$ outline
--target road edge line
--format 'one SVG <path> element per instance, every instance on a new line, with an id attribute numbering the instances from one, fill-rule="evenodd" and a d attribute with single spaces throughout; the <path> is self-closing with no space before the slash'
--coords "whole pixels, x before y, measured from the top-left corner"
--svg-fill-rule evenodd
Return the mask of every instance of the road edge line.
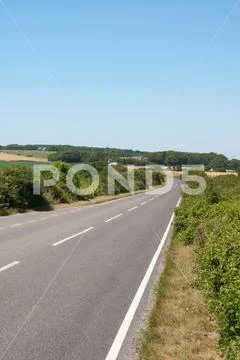
<path id="1" fill-rule="evenodd" d="M 164 234 L 156 251 L 153 257 L 141 283 L 128 310 L 120 327 L 110 349 L 105 359 L 106 360 L 116 360 L 131 324 L 145 291 L 157 262 L 161 252 L 165 244 L 171 229 L 173 221 L 175 217 L 175 213 L 173 213 L 168 224 Z M 180 205 L 182 198 L 181 196 L 176 206 L 177 207 Z"/>

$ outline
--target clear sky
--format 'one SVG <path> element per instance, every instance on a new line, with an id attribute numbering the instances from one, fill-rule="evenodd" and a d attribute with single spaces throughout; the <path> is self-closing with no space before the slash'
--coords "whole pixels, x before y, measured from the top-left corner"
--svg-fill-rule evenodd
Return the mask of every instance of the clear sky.
<path id="1" fill-rule="evenodd" d="M 163 150 L 167 149 L 204 152 L 213 151 L 224 153 L 230 157 L 240 157 L 240 98 L 240 42 L 240 3 L 226 19 L 237 0 L 53 0 L 3 0 L 0 11 L 0 144 L 17 143 L 58 143 L 78 145 L 129 148 L 144 150 Z"/>

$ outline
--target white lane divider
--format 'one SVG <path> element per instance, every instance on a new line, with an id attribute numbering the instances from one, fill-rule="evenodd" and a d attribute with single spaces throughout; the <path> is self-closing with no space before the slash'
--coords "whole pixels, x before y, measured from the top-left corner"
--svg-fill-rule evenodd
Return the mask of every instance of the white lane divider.
<path id="1" fill-rule="evenodd" d="M 153 201 L 154 199 L 155 198 L 151 198 L 150 200 L 149 198 L 149 202 Z"/>
<path id="2" fill-rule="evenodd" d="M 142 206 L 146 204 L 148 202 L 146 201 L 142 202 L 140 205 Z"/>
<path id="3" fill-rule="evenodd" d="M 79 233 L 73 235 L 59 241 L 52 244 L 53 247 L 54 245 L 54 247 L 59 245 L 70 240 L 75 238 L 88 232 L 94 229 L 94 227 L 89 227 L 91 228 L 88 228 L 84 230 Z"/>
<path id="4" fill-rule="evenodd" d="M 21 224 L 23 225 L 33 223 L 34 223 L 38 220 L 34 219 L 31 219 L 33 220 L 29 220 L 24 223 Z"/>
<path id="5" fill-rule="evenodd" d="M 20 262 L 21 261 L 17 261 L 13 262 L 5 266 L 0 268 L 0 272 L 2 272 L 15 266 L 19 264 Z"/>
<path id="6" fill-rule="evenodd" d="M 22 223 L 16 223 L 10 226 L 12 228 L 18 227 L 22 225 Z"/>
<path id="7" fill-rule="evenodd" d="M 121 213 L 113 217 L 106 220 L 105 219 L 105 223 L 107 223 L 116 219 L 122 216 L 124 214 Z"/>
<path id="8" fill-rule="evenodd" d="M 127 212 L 130 212 L 138 208 L 138 206 L 136 206 L 127 210 L 129 211 Z"/>
<path id="9" fill-rule="evenodd" d="M 138 307 L 143 296 L 146 288 L 162 250 L 164 246 L 170 232 L 173 221 L 175 217 L 175 214 L 173 214 L 168 224 L 164 234 L 154 255 L 147 270 L 143 279 L 128 310 L 122 323 L 115 338 L 113 343 L 105 359 L 106 360 L 116 360 L 121 349 L 123 343 L 131 324 Z M 178 207 L 181 201 L 181 197 L 177 204 Z"/>

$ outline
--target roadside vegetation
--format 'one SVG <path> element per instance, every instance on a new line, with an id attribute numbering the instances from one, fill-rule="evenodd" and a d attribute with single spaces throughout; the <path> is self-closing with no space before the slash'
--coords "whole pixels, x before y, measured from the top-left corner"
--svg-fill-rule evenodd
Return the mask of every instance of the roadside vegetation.
<path id="1" fill-rule="evenodd" d="M 240 360 L 240 354 L 240 215 L 240 178 L 235 176 L 225 176 L 207 180 L 208 186 L 204 194 L 199 196 L 189 196 L 185 195 L 181 207 L 177 209 L 174 232 L 174 239 L 167 255 L 165 272 L 156 289 L 156 302 L 152 312 L 140 352 L 140 360 L 171 359 L 214 359 L 223 358 L 227 360 Z"/>
<path id="2" fill-rule="evenodd" d="M 59 181 L 56 185 L 49 187 L 42 187 L 41 191 L 41 195 L 33 195 L 33 171 L 32 167 L 20 165 L 16 165 L 6 168 L 0 169 L 0 215 L 7 215 L 16 212 L 21 212 L 30 209 L 47 208 L 51 209 L 55 204 L 68 204 L 79 201 L 88 201 L 100 196 L 100 202 L 108 193 L 108 168 L 107 163 L 103 162 L 91 163 L 99 172 L 100 180 L 100 184 L 98 188 L 92 195 L 80 196 L 73 193 L 67 188 L 66 181 L 67 172 L 72 165 L 64 162 L 59 162 L 55 164 L 60 173 L 60 177 Z M 88 173 L 82 171 L 74 176 L 73 180 L 75 187 L 83 189 L 91 185 L 92 179 Z M 146 186 L 145 179 L 145 169 L 134 169 L 135 181 L 135 191 L 145 190 Z M 163 184 L 164 178 L 160 172 L 153 175 L 153 185 L 157 186 Z M 127 193 L 127 190 L 118 183 L 116 183 L 115 190 L 116 195 Z M 127 173 L 126 167 L 118 165 L 114 168 L 121 174 L 126 177 Z M 48 172 L 42 172 L 42 180 L 51 178 L 52 175 Z"/>

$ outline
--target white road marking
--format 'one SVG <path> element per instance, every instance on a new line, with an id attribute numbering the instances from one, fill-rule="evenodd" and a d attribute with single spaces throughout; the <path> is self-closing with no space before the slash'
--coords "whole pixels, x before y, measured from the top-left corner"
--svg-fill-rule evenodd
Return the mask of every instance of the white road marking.
<path id="1" fill-rule="evenodd" d="M 105 223 L 107 223 L 118 218 L 124 214 L 121 213 L 113 217 L 106 220 L 105 219 Z"/>
<path id="2" fill-rule="evenodd" d="M 22 224 L 27 224 L 36 222 L 38 220 L 33 219 L 31 220 L 30 220 Z"/>
<path id="3" fill-rule="evenodd" d="M 0 230 L 5 230 L 5 227 L 0 227 Z"/>
<path id="4" fill-rule="evenodd" d="M 12 225 L 9 227 L 14 228 L 22 225 L 22 223 L 17 223 Z"/>
<path id="5" fill-rule="evenodd" d="M 91 228 L 88 228 L 82 231 L 81 232 L 68 237 L 57 242 L 52 244 L 53 247 L 54 245 L 54 247 L 59 245 L 63 243 L 79 236 L 88 232 L 89 232 L 89 231 L 94 229 L 94 227 L 89 227 Z"/>
<path id="6" fill-rule="evenodd" d="M 178 208 L 180 205 L 182 200 L 182 196 L 181 196 L 176 206 Z"/>
<path id="7" fill-rule="evenodd" d="M 4 271 L 17 265 L 21 262 L 17 261 L 14 261 L 16 262 L 13 262 L 5 266 L 0 268 L 0 272 Z"/>
<path id="8" fill-rule="evenodd" d="M 149 202 L 153 201 L 154 199 L 155 198 L 151 198 L 150 200 L 149 198 Z"/>
<path id="9" fill-rule="evenodd" d="M 140 205 L 142 206 L 146 204 L 148 202 L 146 201 L 142 202 Z"/>
<path id="10" fill-rule="evenodd" d="M 128 212 L 130 212 L 138 208 L 138 206 L 136 206 L 130 209 L 128 209 Z"/>
<path id="11" fill-rule="evenodd" d="M 154 269 L 157 262 L 160 254 L 164 246 L 168 236 L 171 229 L 172 223 L 175 217 L 175 214 L 173 214 L 169 222 L 161 241 L 152 259 L 143 279 L 128 310 L 122 323 L 112 345 L 105 359 L 106 360 L 116 360 L 125 338 L 133 319 L 140 302 L 142 298 L 146 288 Z M 178 203 L 180 203 L 180 199 Z"/>

